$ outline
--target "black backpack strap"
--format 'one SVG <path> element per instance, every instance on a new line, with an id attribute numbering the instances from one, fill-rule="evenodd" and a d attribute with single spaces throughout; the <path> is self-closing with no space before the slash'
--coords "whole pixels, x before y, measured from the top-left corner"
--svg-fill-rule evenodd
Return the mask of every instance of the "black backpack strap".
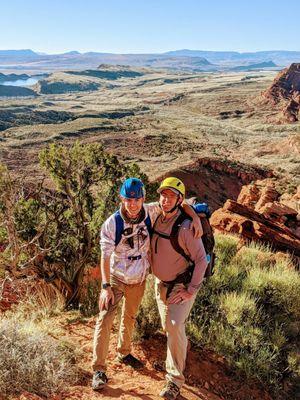
<path id="1" fill-rule="evenodd" d="M 182 224 L 186 219 L 191 220 L 191 218 L 184 212 L 182 208 L 180 208 L 181 212 L 175 221 L 172 227 L 171 234 L 167 235 L 159 232 L 155 230 L 155 225 L 159 217 L 159 215 L 153 225 L 153 232 L 160 237 L 170 240 L 170 242 L 174 250 L 182 256 L 189 264 L 187 268 L 183 273 L 179 275 L 172 281 L 164 282 L 165 286 L 167 286 L 167 290 L 166 297 L 169 297 L 174 287 L 178 283 L 182 283 L 186 284 L 191 281 L 194 269 L 194 262 L 190 258 L 184 251 L 180 245 L 178 240 L 179 234 L 179 230 Z M 157 251 L 157 239 L 155 245 L 156 253 Z"/>
<path id="2" fill-rule="evenodd" d="M 173 225 L 170 236 L 170 241 L 172 246 L 174 250 L 187 260 L 189 263 L 193 263 L 189 256 L 187 255 L 179 244 L 179 230 L 182 224 L 186 219 L 191 220 L 191 216 L 190 218 L 181 208 L 181 213 L 176 220 Z"/>
<path id="3" fill-rule="evenodd" d="M 153 225 L 153 229 L 152 233 L 154 233 L 160 237 L 165 239 L 170 240 L 172 246 L 174 250 L 182 256 L 189 264 L 193 264 L 193 262 L 188 255 L 187 255 L 179 244 L 178 238 L 179 236 L 179 230 L 182 224 L 186 219 L 191 220 L 192 218 L 185 213 L 183 209 L 180 206 L 179 208 L 181 212 L 180 214 L 175 221 L 172 227 L 171 233 L 170 235 L 164 234 L 154 229 L 157 221 L 160 216 L 160 215 L 157 217 Z M 155 248 L 157 252 L 157 241 L 156 239 Z"/>

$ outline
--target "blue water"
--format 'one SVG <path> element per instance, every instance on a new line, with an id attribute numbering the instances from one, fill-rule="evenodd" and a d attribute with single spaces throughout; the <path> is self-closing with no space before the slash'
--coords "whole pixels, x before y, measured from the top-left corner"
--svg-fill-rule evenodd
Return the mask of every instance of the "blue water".
<path id="1" fill-rule="evenodd" d="M 1 83 L 0 84 L 7 86 L 23 86 L 21 87 L 33 85 L 38 82 L 40 78 L 31 77 L 27 79 L 21 79 L 13 81 L 5 81 Z"/>

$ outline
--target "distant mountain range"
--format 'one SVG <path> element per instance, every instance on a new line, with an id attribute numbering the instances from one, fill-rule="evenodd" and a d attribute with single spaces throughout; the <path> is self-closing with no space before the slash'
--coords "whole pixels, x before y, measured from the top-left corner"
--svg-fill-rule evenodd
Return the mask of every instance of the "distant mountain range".
<path id="1" fill-rule="evenodd" d="M 291 51 L 279 50 L 269 51 L 247 52 L 243 53 L 230 51 L 211 51 L 191 50 L 185 49 L 187 50 L 180 50 L 172 51 L 165 53 L 169 56 L 176 56 L 203 57 L 207 58 L 210 62 L 215 63 L 232 63 L 241 62 L 254 63 L 263 62 L 271 60 L 278 65 L 283 66 L 287 64 L 287 63 L 298 62 L 300 61 L 300 51 Z"/>
<path id="2" fill-rule="evenodd" d="M 70 68 L 76 69 L 95 68 L 102 63 L 117 65 L 128 65 L 137 67 L 166 68 L 177 70 L 198 71 L 216 71 L 227 70 L 240 71 L 271 68 L 280 69 L 294 62 L 300 62 L 300 51 L 271 51 L 249 52 L 243 53 L 228 51 L 212 51 L 190 50 L 186 49 L 157 54 L 120 54 L 93 52 L 81 53 L 77 51 L 72 51 L 60 54 L 47 54 L 34 52 L 30 49 L 24 50 L 0 50 L 0 69 L 5 70 L 56 70 Z"/>

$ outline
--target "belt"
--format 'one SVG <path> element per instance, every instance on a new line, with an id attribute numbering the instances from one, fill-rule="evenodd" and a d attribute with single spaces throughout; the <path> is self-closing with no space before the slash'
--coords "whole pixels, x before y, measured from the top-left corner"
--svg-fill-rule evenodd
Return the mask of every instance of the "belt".
<path id="1" fill-rule="evenodd" d="M 164 286 L 168 288 L 167 289 L 166 298 L 168 299 L 175 285 L 179 283 L 187 284 L 191 282 L 192 277 L 194 269 L 194 264 L 191 264 L 184 272 L 180 274 L 172 281 L 162 281 Z"/>
<path id="2" fill-rule="evenodd" d="M 133 261 L 141 259 L 143 257 L 140 255 L 136 256 L 129 256 L 128 259 L 129 260 Z"/>

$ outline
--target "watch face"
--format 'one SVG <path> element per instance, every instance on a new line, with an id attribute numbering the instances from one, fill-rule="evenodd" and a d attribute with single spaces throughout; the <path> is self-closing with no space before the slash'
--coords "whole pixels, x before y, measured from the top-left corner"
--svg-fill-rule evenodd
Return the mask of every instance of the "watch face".
<path id="1" fill-rule="evenodd" d="M 106 288 L 111 286 L 110 283 L 104 283 L 103 285 L 102 283 L 102 288 L 106 289 Z"/>

